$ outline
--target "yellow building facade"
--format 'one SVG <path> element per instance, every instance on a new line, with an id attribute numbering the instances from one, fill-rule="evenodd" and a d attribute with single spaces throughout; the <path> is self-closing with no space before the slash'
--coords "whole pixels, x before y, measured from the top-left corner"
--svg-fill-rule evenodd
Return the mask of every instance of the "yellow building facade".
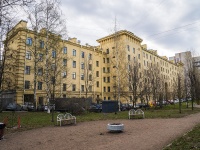
<path id="1" fill-rule="evenodd" d="M 124 103 L 129 103 L 132 101 L 133 97 L 130 91 L 129 82 L 129 76 L 131 64 L 138 64 L 139 70 L 139 76 L 141 79 L 145 78 L 144 74 L 154 65 L 159 71 L 160 78 L 168 89 L 172 89 L 173 84 L 177 78 L 178 74 L 183 74 L 183 64 L 170 61 L 165 57 L 159 56 L 156 50 L 147 50 L 147 45 L 142 45 L 142 39 L 129 31 L 123 30 L 97 40 L 100 46 L 81 45 L 79 41 L 75 38 L 71 38 L 67 40 L 62 39 L 60 36 L 52 34 L 47 34 L 47 32 L 44 28 L 37 33 L 27 28 L 27 21 L 20 21 L 8 34 L 5 43 L 5 65 L 4 69 L 2 89 L 4 92 L 3 97 L 9 97 L 14 99 L 18 103 L 22 104 L 26 102 L 34 100 L 34 86 L 36 90 L 35 89 L 36 100 L 37 104 L 45 104 L 48 100 L 55 93 L 54 97 L 92 97 L 94 102 L 98 100 L 119 100 Z M 144 84 L 142 80 L 140 85 Z"/>

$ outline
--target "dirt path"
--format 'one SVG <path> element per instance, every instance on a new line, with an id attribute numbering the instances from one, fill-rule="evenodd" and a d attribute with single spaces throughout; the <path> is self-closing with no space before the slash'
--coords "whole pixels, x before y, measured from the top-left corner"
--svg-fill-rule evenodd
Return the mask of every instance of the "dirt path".
<path id="1" fill-rule="evenodd" d="M 35 150 L 42 150 L 46 149 L 51 150 L 111 150 L 131 150 L 135 149 L 140 150 L 160 150 L 167 145 L 173 141 L 173 140 L 187 132 L 200 122 L 200 112 L 183 118 L 173 119 L 155 119 L 121 120 L 114 120 L 95 121 L 80 123 L 74 126 L 54 127 L 48 127 L 16 133 L 10 134 L 5 135 L 5 140 L 0 141 L 0 149 L 5 150 L 26 150 L 30 149 Z M 119 123 L 117 122 L 123 123 L 125 127 L 124 132 L 120 133 L 109 133 L 106 128 L 108 123 Z"/>

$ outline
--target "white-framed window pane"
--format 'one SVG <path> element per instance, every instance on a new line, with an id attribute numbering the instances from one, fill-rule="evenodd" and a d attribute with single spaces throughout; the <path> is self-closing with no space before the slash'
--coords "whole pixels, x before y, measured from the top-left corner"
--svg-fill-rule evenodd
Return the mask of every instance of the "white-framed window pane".
<path id="1" fill-rule="evenodd" d="M 26 40 L 26 44 L 31 46 L 32 44 L 32 38 L 28 37 Z"/>
<path id="2" fill-rule="evenodd" d="M 76 61 L 73 61 L 73 65 L 72 63 L 73 68 L 76 68 Z"/>
<path id="3" fill-rule="evenodd" d="M 72 79 L 76 79 L 76 72 L 73 72 L 72 75 Z"/>
<path id="4" fill-rule="evenodd" d="M 25 69 L 25 74 L 31 75 L 30 74 L 30 66 L 26 66 Z"/>
<path id="5" fill-rule="evenodd" d="M 84 69 L 84 64 L 85 63 L 81 62 L 81 69 Z"/>
<path id="6" fill-rule="evenodd" d="M 73 56 L 76 56 L 76 51 L 77 50 L 73 49 Z"/>
<path id="7" fill-rule="evenodd" d="M 30 89 L 30 81 L 25 81 L 25 89 Z"/>
<path id="8" fill-rule="evenodd" d="M 63 50 L 63 54 L 67 54 L 67 47 L 64 47 Z"/>
<path id="9" fill-rule="evenodd" d="M 56 51 L 54 49 L 52 52 L 52 58 L 56 58 Z"/>
<path id="10" fill-rule="evenodd" d="M 84 58 L 85 53 L 82 51 L 81 54 L 81 58 Z"/>
<path id="11" fill-rule="evenodd" d="M 31 57 L 31 53 L 32 52 L 28 51 L 26 53 L 26 59 L 29 59 L 30 61 Z"/>

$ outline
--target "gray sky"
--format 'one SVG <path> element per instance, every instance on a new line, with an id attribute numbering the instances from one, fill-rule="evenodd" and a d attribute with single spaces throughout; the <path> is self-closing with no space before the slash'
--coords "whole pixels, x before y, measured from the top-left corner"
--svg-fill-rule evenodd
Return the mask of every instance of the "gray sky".
<path id="1" fill-rule="evenodd" d="M 91 45 L 97 45 L 99 44 L 95 41 L 100 38 L 108 35 L 114 32 L 115 20 L 115 15 L 117 21 L 116 25 L 118 30 L 127 30 L 132 32 L 136 35 L 143 39 L 143 44 L 147 44 L 148 49 L 153 49 L 158 50 L 158 55 L 166 55 L 167 57 L 172 56 L 176 53 L 185 51 L 190 50 L 195 50 L 199 55 L 200 53 L 200 0 L 61 0 L 62 4 L 62 10 L 67 20 L 67 28 L 69 37 L 75 37 L 79 40 L 81 40 L 81 44 L 89 43 Z"/>

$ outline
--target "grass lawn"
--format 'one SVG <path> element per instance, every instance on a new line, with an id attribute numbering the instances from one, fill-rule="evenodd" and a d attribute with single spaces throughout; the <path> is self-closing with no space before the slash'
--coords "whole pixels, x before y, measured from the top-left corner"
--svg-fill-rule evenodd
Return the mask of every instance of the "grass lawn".
<path id="1" fill-rule="evenodd" d="M 162 150 L 187 150 L 196 149 L 200 149 L 200 123 L 199 125 L 195 127 L 192 131 L 189 132 L 185 135 L 181 137 L 176 140 L 169 146 L 168 146 Z"/>
<path id="2" fill-rule="evenodd" d="M 56 124 L 56 118 L 59 113 L 60 112 L 54 112 L 53 118 L 55 122 L 52 122 L 52 114 L 48 114 L 47 112 L 4 112 L 0 113 L 0 122 L 5 122 L 7 119 L 7 127 L 5 131 L 5 134 L 13 132 L 17 132 L 37 128 L 49 126 L 55 126 Z M 178 104 L 174 105 L 171 105 L 163 106 L 163 108 L 151 108 L 147 110 L 144 110 L 145 114 L 145 118 L 178 118 L 186 116 L 192 114 L 200 112 L 200 108 L 195 108 L 192 112 L 191 107 L 186 109 L 186 104 L 182 103 L 182 113 L 179 113 Z M 186 135 L 175 141 L 174 142 L 171 146 L 168 147 L 164 150 L 189 149 L 195 149 L 196 147 L 200 149 L 200 125 L 199 125 Z M 128 119 L 128 111 L 120 111 L 122 112 L 103 114 L 105 113 L 95 113 L 87 112 L 81 115 L 76 115 L 77 120 L 77 124 L 79 122 L 91 121 L 100 120 L 109 120 L 124 119 Z M 18 127 L 18 123 L 20 120 L 20 128 L 16 128 Z"/>
<path id="3" fill-rule="evenodd" d="M 56 125 L 56 118 L 59 113 L 60 112 L 54 112 L 54 122 L 52 122 L 52 114 L 48 114 L 47 112 L 4 112 L 0 113 L 0 122 L 5 122 L 7 119 L 7 127 L 9 132 L 12 131 L 11 127 L 17 127 L 18 125 L 19 119 L 21 127 L 18 131 L 25 130 L 42 127 L 48 126 L 52 126 Z M 178 105 L 171 105 L 163 106 L 163 109 L 157 108 L 158 109 L 152 108 L 148 110 L 144 110 L 145 114 L 145 118 L 177 118 L 187 116 L 187 115 L 195 113 L 200 112 L 200 108 L 195 108 L 192 112 L 191 108 L 186 108 L 186 104 L 182 104 L 182 113 L 179 113 Z M 76 116 L 77 120 L 77 122 L 91 121 L 100 120 L 106 120 L 124 119 L 128 119 L 128 111 L 120 111 L 122 112 L 117 112 L 117 114 L 113 113 L 106 114 L 102 113 L 91 113 L 87 112 L 81 115 Z"/>

